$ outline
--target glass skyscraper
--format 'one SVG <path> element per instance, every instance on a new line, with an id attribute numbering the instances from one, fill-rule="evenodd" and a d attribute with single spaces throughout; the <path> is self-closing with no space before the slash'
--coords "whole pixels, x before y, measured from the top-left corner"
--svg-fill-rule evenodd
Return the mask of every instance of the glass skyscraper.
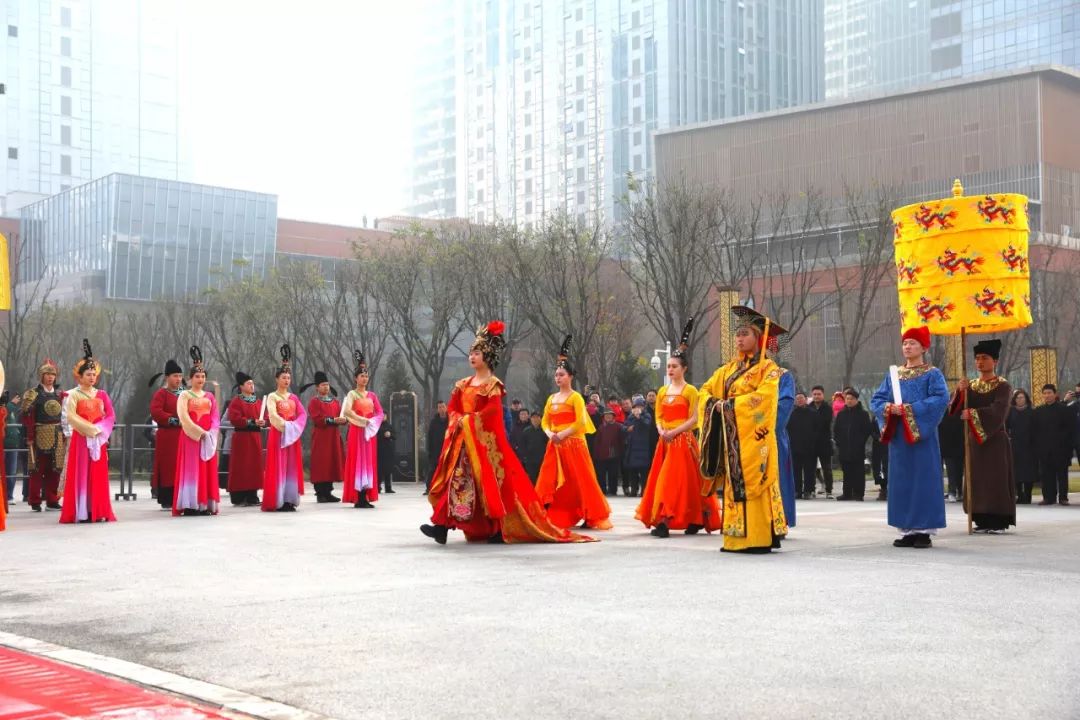
<path id="1" fill-rule="evenodd" d="M 179 1 L 175 0 L 6 0 L 0 4 L 0 81 L 3 85 L 4 112 L 0 114 L 0 133 L 4 140 L 0 178 L 0 209 L 12 213 L 29 198 L 52 195 L 116 171 L 179 180 L 186 176 L 188 154 L 179 129 L 178 45 Z"/>
<path id="2" fill-rule="evenodd" d="M 49 277 L 58 279 L 58 297 L 81 297 L 117 300 L 199 300 L 207 291 L 237 280 L 264 279 L 276 260 L 277 198 L 272 195 L 120 174 L 113 174 L 26 206 L 21 211 L 21 240 L 27 247 L 19 271 L 19 284 L 30 283 Z"/>
<path id="3" fill-rule="evenodd" d="M 892 92 L 935 81 L 1046 64 L 1080 67 L 1080 4 L 1075 0 L 825 0 L 825 89 L 827 98 L 851 97 L 858 94 Z"/>
<path id="4" fill-rule="evenodd" d="M 528 228 L 550 212 L 565 211 L 582 221 L 616 220 L 620 198 L 626 193 L 628 172 L 643 180 L 652 173 L 651 135 L 656 130 L 814 102 L 823 98 L 823 0 L 708 0 L 555 0 L 547 1 L 457 0 L 422 14 L 425 59 L 419 64 L 416 90 L 420 111 L 413 116 L 415 141 L 410 210 L 426 217 L 458 216 L 481 222 L 502 218 Z"/>

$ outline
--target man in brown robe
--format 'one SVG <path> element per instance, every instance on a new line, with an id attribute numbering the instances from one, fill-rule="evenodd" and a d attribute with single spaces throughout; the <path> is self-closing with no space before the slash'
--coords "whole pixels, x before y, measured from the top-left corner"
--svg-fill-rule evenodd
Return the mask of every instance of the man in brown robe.
<path id="1" fill-rule="evenodd" d="M 971 510 L 976 532 L 998 533 L 1015 524 L 1016 489 L 1013 479 L 1012 450 L 1005 426 L 1013 390 L 1006 380 L 996 375 L 996 365 L 1000 354 L 1001 340 L 992 339 L 978 342 L 974 347 L 975 365 L 980 377 L 972 381 L 961 379 L 954 394 L 949 413 L 961 416 L 969 438 L 971 461 L 970 493 L 965 493 L 964 500 L 965 511 L 972 502 Z M 967 409 L 963 408 L 965 392 L 967 396 Z"/>

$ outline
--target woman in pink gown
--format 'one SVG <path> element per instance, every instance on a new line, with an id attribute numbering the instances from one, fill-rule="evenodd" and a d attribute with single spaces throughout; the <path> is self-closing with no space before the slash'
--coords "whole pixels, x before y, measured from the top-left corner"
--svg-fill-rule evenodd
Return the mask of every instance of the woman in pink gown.
<path id="1" fill-rule="evenodd" d="M 77 385 L 65 398 L 64 405 L 67 421 L 72 431 L 66 462 L 60 523 L 116 521 L 111 506 L 108 461 L 108 441 L 115 422 L 114 410 L 110 399 L 105 392 L 94 387 L 98 378 L 99 367 L 94 358 L 88 340 L 83 338 L 84 357 L 76 363 L 73 372 Z"/>
<path id="2" fill-rule="evenodd" d="M 219 509 L 220 497 L 217 452 L 220 421 L 215 393 L 205 391 L 206 371 L 199 346 L 191 346 L 190 353 L 193 363 L 189 374 L 191 387 L 181 393 L 177 400 L 177 409 L 182 431 L 179 439 L 176 467 L 174 499 L 172 511 L 173 516 L 216 515 Z"/>
<path id="3" fill-rule="evenodd" d="M 367 390 L 369 375 L 363 353 L 358 350 L 353 353 L 357 364 L 354 371 L 355 388 L 348 393 L 343 402 L 341 414 L 349 423 L 345 471 L 345 486 L 342 501 L 353 503 L 355 508 L 373 508 L 372 502 L 378 500 L 377 465 L 377 445 L 376 436 L 385 416 L 376 393 Z"/>
<path id="4" fill-rule="evenodd" d="M 270 427 L 268 434 L 264 475 L 262 512 L 292 512 L 297 509 L 299 498 L 304 492 L 304 484 L 300 438 L 306 425 L 307 415 L 300 398 L 289 391 L 291 383 L 291 348 L 287 343 L 281 346 L 281 364 L 275 374 L 277 389 L 264 398 L 265 410 Z"/>

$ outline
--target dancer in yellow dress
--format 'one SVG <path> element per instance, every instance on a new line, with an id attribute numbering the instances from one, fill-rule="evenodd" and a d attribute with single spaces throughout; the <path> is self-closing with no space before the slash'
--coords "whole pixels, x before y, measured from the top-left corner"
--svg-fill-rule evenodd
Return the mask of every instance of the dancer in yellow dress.
<path id="1" fill-rule="evenodd" d="M 700 388 L 698 398 L 702 473 L 723 496 L 723 519 L 724 551 L 734 552 L 767 553 L 780 546 L 780 540 L 787 532 L 779 481 L 779 461 L 775 430 L 781 370 L 765 353 L 778 347 L 778 339 L 787 331 L 750 307 L 736 306 L 731 309 L 737 320 L 736 357 L 721 367 Z"/>

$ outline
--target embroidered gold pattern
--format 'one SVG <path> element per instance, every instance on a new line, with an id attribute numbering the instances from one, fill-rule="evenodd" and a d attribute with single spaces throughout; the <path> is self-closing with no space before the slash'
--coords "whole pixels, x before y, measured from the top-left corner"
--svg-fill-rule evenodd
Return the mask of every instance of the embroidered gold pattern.
<path id="1" fill-rule="evenodd" d="M 974 434 L 979 444 L 983 444 L 987 438 L 987 435 L 979 417 L 978 410 L 974 409 L 970 409 L 970 423 Z"/>
<path id="2" fill-rule="evenodd" d="M 905 366 L 898 368 L 898 375 L 900 380 L 908 380 L 920 377 L 933 369 L 933 365 L 928 364 L 909 368 Z"/>
<path id="3" fill-rule="evenodd" d="M 918 442 L 921 438 L 920 432 L 914 416 L 913 407 L 908 404 L 903 404 L 903 419 L 907 428 L 909 438 L 912 443 Z"/>
<path id="4" fill-rule="evenodd" d="M 1001 377 L 995 377 L 988 381 L 984 381 L 980 378 L 970 381 L 969 385 L 972 391 L 981 394 L 987 394 L 991 392 L 999 385 L 1003 382 L 1005 382 L 1005 379 Z"/>

